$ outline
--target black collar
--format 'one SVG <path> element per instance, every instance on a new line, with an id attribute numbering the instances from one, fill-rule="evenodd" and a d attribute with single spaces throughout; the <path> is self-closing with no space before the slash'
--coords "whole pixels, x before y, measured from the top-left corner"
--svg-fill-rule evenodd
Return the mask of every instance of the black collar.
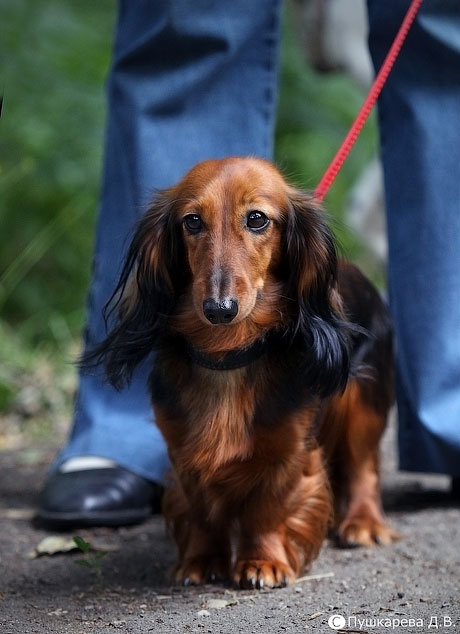
<path id="1" fill-rule="evenodd" d="M 251 346 L 230 351 L 225 354 L 222 359 L 218 360 L 213 358 L 194 347 L 189 341 L 185 340 L 185 345 L 187 353 L 191 361 L 207 369 L 223 371 L 226 370 L 232 370 L 244 367 L 261 357 L 266 351 L 268 343 L 268 338 L 262 338 L 255 341 Z"/>

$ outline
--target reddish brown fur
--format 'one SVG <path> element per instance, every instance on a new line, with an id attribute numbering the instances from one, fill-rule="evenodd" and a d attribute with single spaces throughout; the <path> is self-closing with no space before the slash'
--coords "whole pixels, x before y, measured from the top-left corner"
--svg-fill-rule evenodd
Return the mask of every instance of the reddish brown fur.
<path id="1" fill-rule="evenodd" d="M 397 538 L 383 520 L 378 482 L 378 445 L 392 399 L 392 366 L 390 337 L 385 311 L 374 289 L 353 266 L 340 262 L 338 274 L 332 239 L 312 198 L 290 187 L 272 165 L 260 159 L 230 159 L 200 163 L 177 185 L 161 195 L 139 229 L 136 282 L 123 297 L 123 310 L 132 333 L 135 312 L 145 299 L 141 289 L 148 275 L 175 297 L 159 344 L 151 385 L 157 424 L 167 441 L 175 479 L 165 494 L 164 511 L 180 550 L 175 579 L 185 583 L 230 578 L 242 587 L 279 586 L 292 581 L 317 555 L 334 514 L 334 524 L 343 543 L 368 545 Z M 232 370 L 212 370 L 193 363 L 179 343 L 183 338 L 211 359 L 223 359 L 228 351 L 243 348 L 271 333 L 291 332 L 294 344 L 282 338 L 260 357 L 244 367 Z M 212 325 L 203 313 L 203 301 L 225 295 L 238 299 L 238 315 L 230 324 Z M 318 340 L 318 357 L 335 364 L 327 375 L 331 387 L 322 389 L 315 381 L 313 345 Z M 251 233 L 245 225 L 247 214 L 253 209 L 264 212 L 271 222 L 263 233 Z M 184 227 L 183 218 L 191 213 L 200 215 L 204 229 L 194 236 Z M 342 331 L 344 317 L 370 330 L 373 337 Z M 347 345 L 357 367 L 347 380 Z M 322 346 L 330 351 L 321 357 Z M 109 341 L 114 349 L 118 340 Z"/>
<path id="2" fill-rule="evenodd" d="M 200 349 L 213 353 L 247 346 L 260 336 L 266 329 L 283 320 L 282 286 L 272 274 L 280 259 L 280 224 L 272 222 L 268 230 L 256 242 L 243 226 L 243 218 L 248 210 L 255 209 L 270 212 L 278 222 L 282 222 L 282 210 L 287 206 L 287 192 L 280 174 L 268 163 L 264 163 L 264 171 L 260 170 L 261 161 L 242 163 L 229 160 L 223 167 L 220 161 L 208 161 L 195 167 L 179 186 L 180 192 L 172 193 L 185 200 L 178 217 L 184 217 L 189 213 L 199 209 L 204 222 L 209 229 L 204 237 L 197 240 L 183 229 L 187 263 L 191 272 L 192 282 L 181 300 L 181 304 L 172 320 L 173 328 L 177 323 L 177 330 L 188 337 L 190 341 Z M 237 296 L 240 301 L 240 309 L 236 318 L 230 325 L 210 328 L 201 308 L 204 299 L 213 296 L 219 290 L 213 287 L 213 280 L 221 270 L 225 270 L 227 277 L 226 295 Z M 264 296 L 256 305 L 257 292 L 264 289 Z M 228 187 L 228 180 L 232 180 L 232 188 Z"/>

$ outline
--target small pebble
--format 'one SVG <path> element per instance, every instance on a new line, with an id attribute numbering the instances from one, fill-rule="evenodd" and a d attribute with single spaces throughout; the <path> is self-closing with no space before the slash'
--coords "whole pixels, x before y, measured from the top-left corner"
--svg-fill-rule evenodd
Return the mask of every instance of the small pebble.
<path id="1" fill-rule="evenodd" d="M 208 617 L 210 616 L 210 612 L 207 610 L 203 609 L 197 612 L 197 616 L 204 617 Z"/>

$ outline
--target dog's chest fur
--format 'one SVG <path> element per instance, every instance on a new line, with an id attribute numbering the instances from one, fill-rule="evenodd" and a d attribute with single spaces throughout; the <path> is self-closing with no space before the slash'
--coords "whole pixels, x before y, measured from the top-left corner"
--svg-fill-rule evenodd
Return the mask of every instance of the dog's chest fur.
<path id="1" fill-rule="evenodd" d="M 289 435 L 290 419 L 295 427 L 306 431 L 312 417 L 311 407 L 312 398 L 306 385 L 302 385 L 301 377 L 297 376 L 295 367 L 279 366 L 279 355 L 274 351 L 269 352 L 246 367 L 228 371 L 210 370 L 200 367 L 168 349 L 159 353 L 150 381 L 151 394 L 158 425 L 166 439 L 172 460 L 188 471 L 200 473 L 200 478 L 215 480 L 223 467 L 244 462 L 265 462 L 268 456 L 277 454 L 282 443 L 289 454 L 295 448 L 286 446 L 286 435 Z M 293 435 L 293 444 L 300 448 L 299 435 L 296 431 Z"/>

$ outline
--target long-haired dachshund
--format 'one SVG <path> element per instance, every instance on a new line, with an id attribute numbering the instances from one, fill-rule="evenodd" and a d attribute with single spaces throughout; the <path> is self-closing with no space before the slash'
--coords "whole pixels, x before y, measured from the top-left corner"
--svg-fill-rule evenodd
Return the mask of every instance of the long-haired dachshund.
<path id="1" fill-rule="evenodd" d="M 117 387 L 125 383 L 144 356 L 156 352 L 149 383 L 156 421 L 168 445 L 174 477 L 164 496 L 164 512 L 180 551 L 174 578 L 184 584 L 230 579 L 241 587 L 275 587 L 289 583 L 316 557 L 332 520 L 341 543 L 352 545 L 387 544 L 398 537 L 384 522 L 379 491 L 378 446 L 393 397 L 392 337 L 388 315 L 378 293 L 354 266 L 337 260 L 333 237 L 313 196 L 291 187 L 272 164 L 255 158 L 230 158 L 199 163 L 175 186 L 160 193 L 138 225 L 110 305 L 117 319 L 106 339 L 87 356 L 86 362 L 103 363 L 108 379 Z"/>

